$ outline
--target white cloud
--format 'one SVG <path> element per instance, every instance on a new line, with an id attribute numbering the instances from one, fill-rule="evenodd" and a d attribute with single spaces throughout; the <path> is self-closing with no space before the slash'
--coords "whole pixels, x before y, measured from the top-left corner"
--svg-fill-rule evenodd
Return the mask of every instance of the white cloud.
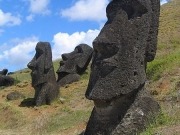
<path id="1" fill-rule="evenodd" d="M 50 10 L 48 9 L 48 5 L 50 1 L 51 0 L 29 0 L 30 4 L 30 12 L 34 14 L 41 14 L 46 15 L 50 13 Z"/>
<path id="2" fill-rule="evenodd" d="M 28 0 L 30 5 L 29 7 L 30 15 L 29 14 L 26 18 L 26 20 L 32 22 L 30 21 L 34 21 L 35 14 L 36 16 L 37 14 L 40 15 L 48 15 L 52 12 L 48 9 L 48 6 L 50 2 L 50 0 Z"/>
<path id="3" fill-rule="evenodd" d="M 61 54 L 71 52 L 75 47 L 76 46 L 81 43 L 85 43 L 91 46 L 92 46 L 92 42 L 99 33 L 99 30 L 89 30 L 86 32 L 76 32 L 71 35 L 70 35 L 67 33 L 62 33 L 60 32 L 55 35 L 54 36 L 53 41 L 54 45 L 52 51 L 53 55 L 53 59 L 56 59 L 61 57 Z"/>
<path id="4" fill-rule="evenodd" d="M 32 59 L 32 55 L 35 55 L 31 53 L 35 52 L 35 47 L 38 41 L 39 40 L 35 37 L 32 37 L 27 39 L 21 40 L 20 40 L 14 45 L 12 46 L 14 47 L 9 48 L 7 47 L 8 49 L 3 51 L 4 52 L 0 52 L 0 62 L 3 66 L 4 64 L 8 66 L 9 67 L 3 67 L 6 68 L 11 69 L 11 66 L 17 69 L 23 68 L 26 67 L 27 63 L 28 62 Z M 10 45 L 9 44 L 5 44 L 4 47 L 5 48 L 7 48 L 5 47 Z"/>
<path id="5" fill-rule="evenodd" d="M 12 26 L 21 24 L 21 20 L 19 16 L 13 16 L 11 13 L 7 12 L 9 13 L 4 13 L 0 8 L 0 26 Z"/>
<path id="6" fill-rule="evenodd" d="M 62 10 L 61 15 L 64 17 L 66 17 L 70 19 L 71 20 L 77 20 L 75 21 L 83 20 L 87 20 L 98 21 L 98 22 L 106 20 L 106 7 L 108 3 L 108 0 L 78 0 L 73 6 L 67 9 Z"/>
<path id="7" fill-rule="evenodd" d="M 161 5 L 166 4 L 168 1 L 169 0 L 161 0 Z"/>
<path id="8" fill-rule="evenodd" d="M 31 14 L 30 15 L 26 17 L 26 20 L 31 22 L 34 21 L 34 16 L 35 15 Z"/>

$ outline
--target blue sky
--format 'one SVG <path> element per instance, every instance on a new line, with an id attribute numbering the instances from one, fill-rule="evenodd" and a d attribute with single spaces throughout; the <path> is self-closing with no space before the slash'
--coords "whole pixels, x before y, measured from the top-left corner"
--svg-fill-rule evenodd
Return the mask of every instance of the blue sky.
<path id="1" fill-rule="evenodd" d="M 6 67 L 10 71 L 14 71 L 22 69 L 26 67 L 27 63 L 31 60 L 35 53 L 34 49 L 38 41 L 47 41 L 51 43 L 53 58 L 54 59 L 60 58 L 61 54 L 69 52 L 73 50 L 75 46 L 81 43 L 86 43 L 90 45 L 99 32 L 106 20 L 105 9 L 108 3 L 108 0 L 0 0 L 0 70 Z M 162 0 L 165 2 L 166 2 L 166 0 Z"/>

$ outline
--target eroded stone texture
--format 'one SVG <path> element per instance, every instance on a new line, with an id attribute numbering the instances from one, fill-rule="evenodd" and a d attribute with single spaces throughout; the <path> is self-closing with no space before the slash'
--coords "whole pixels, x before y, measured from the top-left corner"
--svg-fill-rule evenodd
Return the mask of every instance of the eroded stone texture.
<path id="1" fill-rule="evenodd" d="M 50 44 L 47 42 L 38 42 L 36 46 L 36 53 L 33 59 L 29 62 L 27 66 L 32 70 L 31 74 L 32 80 L 32 86 L 34 87 L 35 91 L 34 102 L 36 106 L 39 106 L 45 104 L 50 104 L 52 101 L 53 100 L 57 98 L 59 94 L 59 88 L 56 81 L 53 64 L 52 61 L 52 54 Z"/>
<path id="2" fill-rule="evenodd" d="M 86 93 L 87 98 L 94 101 L 95 106 L 92 113 L 85 132 L 84 135 L 130 135 L 135 134 L 142 130 L 148 122 L 150 115 L 155 115 L 159 109 L 159 105 L 154 100 L 144 87 L 146 79 L 146 64 L 154 59 L 156 53 L 157 39 L 160 4 L 160 0 L 114 0 L 109 3 L 106 10 L 108 19 L 97 38 L 93 41 L 94 54 L 92 62 L 90 79 Z"/>
<path id="3" fill-rule="evenodd" d="M 60 61 L 60 66 L 58 70 L 57 69 L 58 79 L 57 81 L 60 86 L 64 86 L 66 84 L 74 82 L 79 80 L 80 78 L 80 74 L 84 73 L 91 59 L 93 50 L 91 47 L 85 44 L 81 44 L 77 46 L 76 46 L 74 50 L 70 53 L 62 54 L 62 61 Z"/>
<path id="4" fill-rule="evenodd" d="M 0 71 L 0 75 L 7 75 L 8 71 L 8 69 L 2 69 L 4 70 Z"/>

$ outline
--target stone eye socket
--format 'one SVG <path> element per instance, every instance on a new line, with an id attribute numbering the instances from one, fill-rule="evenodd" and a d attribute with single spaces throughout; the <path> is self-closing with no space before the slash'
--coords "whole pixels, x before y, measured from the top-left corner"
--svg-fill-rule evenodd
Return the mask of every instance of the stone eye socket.
<path id="1" fill-rule="evenodd" d="M 76 52 L 79 53 L 83 53 L 83 51 L 81 47 L 77 46 L 75 49 Z"/>
<path id="2" fill-rule="evenodd" d="M 36 48 L 36 60 L 38 58 L 44 53 L 43 50 L 39 49 L 41 48 Z"/>

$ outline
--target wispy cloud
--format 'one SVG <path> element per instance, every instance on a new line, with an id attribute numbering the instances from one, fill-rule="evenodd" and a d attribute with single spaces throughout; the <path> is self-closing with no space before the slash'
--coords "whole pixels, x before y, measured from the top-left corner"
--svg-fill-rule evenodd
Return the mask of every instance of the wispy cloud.
<path id="1" fill-rule="evenodd" d="M 28 0 L 30 5 L 29 6 L 30 16 L 29 14 L 26 18 L 27 21 L 33 21 L 35 16 L 35 15 L 39 14 L 37 15 L 48 15 L 52 12 L 48 9 L 49 2 L 50 4 L 50 0 Z"/>
<path id="2" fill-rule="evenodd" d="M 168 0 L 161 0 L 161 5 L 165 4 L 166 3 L 170 1 Z"/>
<path id="3" fill-rule="evenodd" d="M 106 20 L 106 7 L 108 3 L 108 0 L 78 0 L 72 7 L 65 9 L 61 11 L 61 15 L 64 17 L 66 17 L 71 20 L 74 21 L 80 21 L 85 20 L 96 21 L 100 22 Z"/>
<path id="4" fill-rule="evenodd" d="M 6 12 L 8 13 L 3 12 L 0 8 L 0 26 L 9 26 L 20 25 L 21 23 L 21 21 L 20 16 L 15 16 L 11 14 L 13 13 Z"/>

